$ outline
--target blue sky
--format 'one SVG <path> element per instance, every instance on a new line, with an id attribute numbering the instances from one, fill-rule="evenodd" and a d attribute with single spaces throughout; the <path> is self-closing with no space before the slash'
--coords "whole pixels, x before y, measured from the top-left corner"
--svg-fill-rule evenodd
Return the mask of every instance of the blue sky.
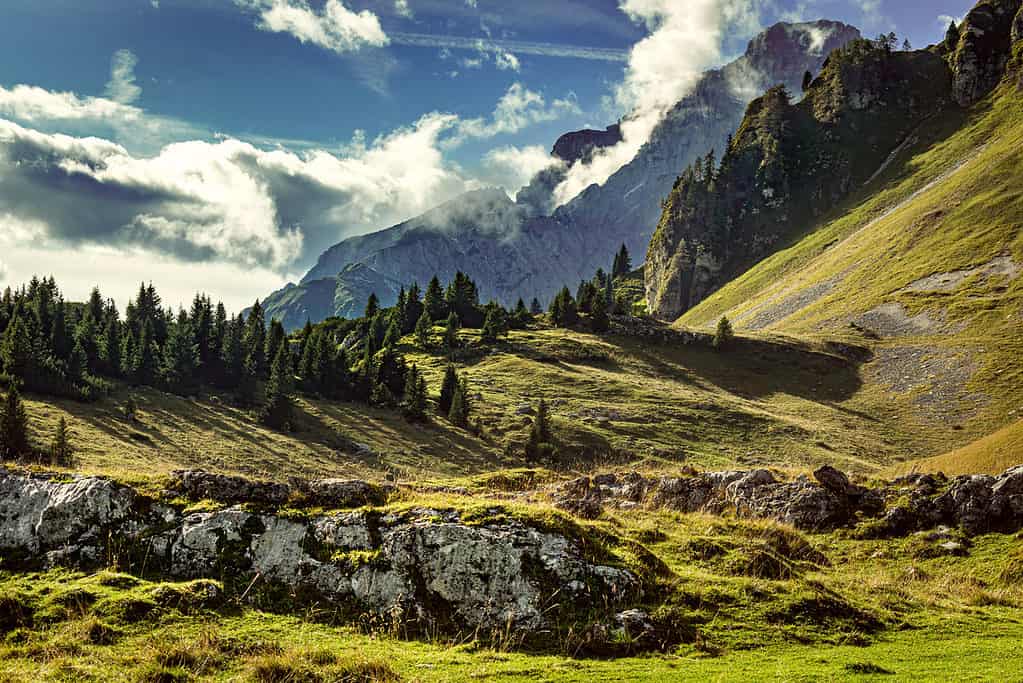
<path id="1" fill-rule="evenodd" d="M 101 282 L 119 298 L 150 276 L 177 301 L 201 283 L 236 307 L 302 273 L 319 251 L 346 236 L 385 227 L 472 187 L 497 184 L 512 192 L 548 162 L 547 151 L 560 133 L 585 126 L 606 126 L 627 110 L 646 110 L 654 117 L 703 70 L 735 57 L 758 29 L 780 20 L 828 18 L 853 23 L 869 35 L 893 30 L 919 47 L 941 39 L 948 17 L 961 17 L 972 4 L 969 0 L 555 0 L 5 0 L 0 23 L 0 241 L 0 283 L 17 283 L 43 267 L 64 280 L 72 297 Z"/>

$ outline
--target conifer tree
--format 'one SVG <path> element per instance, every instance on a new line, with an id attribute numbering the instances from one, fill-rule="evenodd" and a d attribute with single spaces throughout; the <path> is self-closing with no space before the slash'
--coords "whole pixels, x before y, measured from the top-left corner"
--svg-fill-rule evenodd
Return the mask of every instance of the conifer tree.
<path id="1" fill-rule="evenodd" d="M 811 71 L 807 70 L 804 74 L 801 88 L 804 93 L 809 90 L 813 80 L 813 75 Z"/>
<path id="2" fill-rule="evenodd" d="M 22 316 L 15 312 L 13 319 L 5 331 L 2 344 L 0 344 L 0 358 L 3 362 L 4 371 L 11 375 L 23 379 L 30 377 L 35 370 L 35 354 L 28 328 Z"/>
<path id="3" fill-rule="evenodd" d="M 541 399 L 537 406 L 536 412 L 525 449 L 526 458 L 533 461 L 539 460 L 549 455 L 553 450 L 551 424 L 546 401 Z"/>
<path id="4" fill-rule="evenodd" d="M 226 326 L 220 350 L 220 362 L 222 369 L 221 384 L 227 388 L 237 388 L 241 383 L 246 359 L 243 344 L 243 323 L 240 317 L 230 319 Z"/>
<path id="5" fill-rule="evenodd" d="M 375 292 L 374 292 L 369 295 L 364 313 L 364 317 L 368 320 L 372 320 L 380 312 L 379 300 Z"/>
<path id="6" fill-rule="evenodd" d="M 15 386 L 10 386 L 0 412 L 0 455 L 3 459 L 12 460 L 29 454 L 31 450 L 28 441 L 28 423 L 26 411 L 18 390 Z"/>
<path id="7" fill-rule="evenodd" d="M 499 337 L 508 333 L 508 326 L 507 315 L 503 308 L 495 304 L 493 304 L 487 307 L 487 314 L 481 332 L 481 342 L 490 344 L 497 342 Z"/>
<path id="8" fill-rule="evenodd" d="M 198 392 L 197 368 L 200 358 L 191 323 L 186 312 L 181 310 L 174 325 L 170 329 L 168 337 L 163 349 L 163 356 L 160 371 L 164 384 L 170 392 L 182 395 L 191 395 Z"/>
<path id="9" fill-rule="evenodd" d="M 74 450 L 70 440 L 70 434 L 65 417 L 61 416 L 58 423 L 50 449 L 50 459 L 52 465 L 56 466 L 73 467 L 73 460 Z"/>
<path id="10" fill-rule="evenodd" d="M 158 349 L 155 339 L 153 322 L 147 320 L 143 326 L 142 333 L 134 352 L 134 357 L 132 362 L 133 380 L 137 385 L 153 385 L 156 377 L 159 365 L 158 354 Z"/>
<path id="11" fill-rule="evenodd" d="M 374 353 L 382 347 L 386 336 L 386 329 L 383 313 L 379 312 L 371 319 L 368 331 L 368 337 L 372 344 L 372 352 Z"/>
<path id="12" fill-rule="evenodd" d="M 606 310 L 603 295 L 594 297 L 591 312 L 591 325 L 592 331 L 599 334 L 607 331 L 610 327 L 610 320 Z"/>
<path id="13" fill-rule="evenodd" d="M 432 321 L 436 323 L 444 319 L 448 314 L 448 310 L 447 305 L 444 299 L 444 293 L 441 287 L 439 280 L 436 275 L 431 280 L 425 292 L 423 304 L 430 316 Z"/>
<path id="14" fill-rule="evenodd" d="M 631 259 L 627 248 L 623 242 L 615 257 L 612 272 L 612 277 L 617 278 L 627 276 L 632 270 Z"/>
<path id="15" fill-rule="evenodd" d="M 291 396 L 292 386 L 291 365 L 286 345 L 281 345 L 272 364 L 269 378 L 265 391 L 265 401 L 260 417 L 262 423 L 274 429 L 281 431 L 290 431 L 292 427 L 292 401 Z"/>
<path id="16" fill-rule="evenodd" d="M 405 317 L 407 306 L 407 294 L 403 285 L 400 289 L 397 302 L 391 315 L 391 323 L 397 326 L 397 339 L 404 335 L 403 331 L 406 325 Z"/>
<path id="17" fill-rule="evenodd" d="M 458 389 L 459 381 L 454 365 L 449 363 L 446 368 L 441 388 L 437 406 L 438 412 L 442 415 L 447 416 L 450 412 L 454 396 Z"/>
<path id="18" fill-rule="evenodd" d="M 712 343 L 714 348 L 720 350 L 725 348 L 730 344 L 734 337 L 733 327 L 728 318 L 723 316 L 718 323 Z"/>
<path id="19" fill-rule="evenodd" d="M 401 405 L 402 413 L 407 420 L 414 422 L 420 422 L 426 420 L 427 394 L 427 388 L 425 380 L 414 363 L 407 372 L 404 390 L 404 397 Z"/>
<path id="20" fill-rule="evenodd" d="M 454 349 L 458 347 L 459 343 L 458 333 L 459 325 L 459 318 L 453 310 L 448 316 L 443 336 L 444 346 L 448 349 Z"/>
<path id="21" fill-rule="evenodd" d="M 532 321 L 532 315 L 524 303 L 523 299 L 519 298 L 516 304 L 514 311 L 511 316 L 510 325 L 516 329 L 525 329 Z"/>
<path id="22" fill-rule="evenodd" d="M 397 346 L 400 341 L 401 337 L 400 327 L 398 322 L 393 316 L 384 337 L 383 346 L 393 348 Z"/>
<path id="23" fill-rule="evenodd" d="M 120 323 L 116 315 L 116 309 L 107 313 L 102 343 L 100 345 L 100 359 L 104 373 L 113 377 L 119 377 L 122 371 Z"/>
<path id="24" fill-rule="evenodd" d="M 276 358 L 279 351 L 282 346 L 287 346 L 286 333 L 281 323 L 275 319 L 271 319 L 266 338 L 265 345 L 265 352 L 264 356 L 269 363 Z"/>
<path id="25" fill-rule="evenodd" d="M 266 344 L 266 328 L 264 314 L 258 299 L 254 304 L 245 323 L 245 328 L 243 338 L 243 345 L 245 362 L 251 364 L 257 377 L 262 376 L 266 368 L 267 360 L 265 356 Z"/>
<path id="26" fill-rule="evenodd" d="M 451 423 L 457 426 L 464 428 L 468 426 L 471 410 L 471 400 L 469 394 L 469 389 L 467 380 L 464 376 L 459 380 L 457 388 L 453 396 L 451 406 L 448 414 L 448 418 Z"/>
<path id="27" fill-rule="evenodd" d="M 415 331 L 416 342 L 418 347 L 423 350 L 428 350 L 430 347 L 430 338 L 433 322 L 428 312 L 424 309 L 416 324 Z"/>
<path id="28" fill-rule="evenodd" d="M 409 289 L 406 298 L 405 311 L 403 316 L 404 328 L 401 330 L 403 335 L 413 332 L 425 309 L 421 300 L 421 295 L 418 283 L 413 283 Z"/>
<path id="29" fill-rule="evenodd" d="M 348 400 L 354 398 L 354 391 L 353 380 L 347 354 L 343 347 L 333 344 L 327 344 L 327 350 L 334 348 L 334 355 L 330 366 L 331 370 L 331 375 L 325 383 L 324 389 L 331 398 Z"/>
<path id="30" fill-rule="evenodd" d="M 67 371 L 68 378 L 74 383 L 80 381 L 88 373 L 88 359 L 80 337 L 75 343 L 68 360 Z"/>
<path id="31" fill-rule="evenodd" d="M 956 22 L 952 21 L 949 26 L 946 33 L 945 42 L 946 46 L 953 50 L 957 46 L 960 40 L 960 29 Z"/>
<path id="32" fill-rule="evenodd" d="M 50 347 L 55 357 L 62 360 L 68 360 L 72 347 L 71 339 L 68 333 L 68 326 L 66 318 L 66 305 L 62 297 L 59 297 L 55 303 L 54 314 L 50 343 Z"/>
<path id="33" fill-rule="evenodd" d="M 538 298 L 534 297 L 531 302 L 530 307 L 530 313 L 535 316 L 543 314 L 543 308 Z"/>

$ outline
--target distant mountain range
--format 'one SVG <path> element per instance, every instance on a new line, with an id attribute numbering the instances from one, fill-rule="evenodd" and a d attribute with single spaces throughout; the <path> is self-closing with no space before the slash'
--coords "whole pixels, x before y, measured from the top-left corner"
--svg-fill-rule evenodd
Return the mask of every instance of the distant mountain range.
<path id="1" fill-rule="evenodd" d="M 684 167 L 713 149 L 723 150 L 727 138 L 741 123 L 748 100 L 779 83 L 797 92 L 807 71 L 819 72 L 829 52 L 859 37 L 859 30 L 839 22 L 819 21 L 800 24 L 779 23 L 752 39 L 744 55 L 722 68 L 706 72 L 690 93 L 670 110 L 632 161 L 613 174 L 603 185 L 593 185 L 564 205 L 551 210 L 553 192 L 571 163 L 583 163 L 599 148 L 617 144 L 622 138 L 617 124 L 603 131 L 586 130 L 566 134 L 554 144 L 553 154 L 565 163 L 542 172 L 511 201 L 501 189 L 473 191 L 408 221 L 377 232 L 345 240 L 324 252 L 298 285 L 291 284 L 265 298 L 264 309 L 291 329 L 332 316 L 353 317 L 361 314 L 366 298 L 374 291 L 385 306 L 394 304 L 399 287 L 416 281 L 424 285 L 434 274 L 446 281 L 461 269 L 478 283 L 481 299 L 513 304 L 517 298 L 547 300 L 565 284 L 574 285 L 601 267 L 609 268 L 612 255 L 622 243 L 636 256 L 644 255 L 661 213 L 661 206 Z"/>

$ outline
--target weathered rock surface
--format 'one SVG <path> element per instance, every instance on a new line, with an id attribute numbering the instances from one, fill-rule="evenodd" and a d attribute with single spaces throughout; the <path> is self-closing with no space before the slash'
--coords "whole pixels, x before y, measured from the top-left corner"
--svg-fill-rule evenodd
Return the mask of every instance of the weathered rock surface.
<path id="1" fill-rule="evenodd" d="M 237 589 L 285 587 L 289 594 L 332 603 L 354 613 L 369 612 L 391 619 L 455 629 L 511 629 L 517 633 L 537 634 L 551 627 L 551 620 L 566 615 L 598 614 L 639 597 L 642 584 L 632 572 L 585 557 L 576 540 L 513 520 L 468 525 L 454 512 L 421 508 L 398 514 L 352 512 L 301 518 L 254 512 L 242 507 L 189 514 L 144 497 L 129 488 L 100 478 L 84 477 L 67 480 L 0 469 L 0 556 L 27 566 L 66 564 L 87 568 L 100 566 L 112 551 L 124 558 L 144 558 L 146 568 L 172 578 L 216 578 Z M 211 497 L 207 487 L 218 481 L 232 498 L 251 494 L 279 497 L 280 490 L 203 474 L 180 475 L 202 497 Z M 337 483 L 321 483 L 329 495 L 336 495 Z"/>
<path id="2" fill-rule="evenodd" d="M 687 477 L 648 478 L 636 473 L 578 478 L 559 487 L 554 494 L 555 505 L 587 518 L 598 518 L 606 505 L 627 509 L 640 504 L 686 512 L 728 513 L 740 517 L 772 519 L 809 531 L 825 531 L 866 521 L 865 536 L 900 536 L 946 524 L 960 529 L 969 536 L 988 531 L 1015 531 L 1023 527 L 1023 464 L 995 477 L 985 475 L 963 476 L 950 481 L 941 476 L 911 475 L 873 489 L 852 484 L 846 475 L 833 467 L 823 467 L 815 472 L 816 483 L 804 477 L 791 481 L 778 481 L 770 471 L 762 470 L 697 473 L 691 470 Z"/>
<path id="3" fill-rule="evenodd" d="M 1011 56 L 1011 46 L 1017 35 L 1019 14 L 1021 7 L 1021 0 L 985 0 L 976 5 L 966 16 L 959 28 L 960 37 L 958 46 L 949 46 L 952 51 L 950 61 L 953 73 L 953 92 L 957 102 L 963 106 L 969 106 L 977 102 L 991 90 L 1002 77 L 1006 64 Z"/>

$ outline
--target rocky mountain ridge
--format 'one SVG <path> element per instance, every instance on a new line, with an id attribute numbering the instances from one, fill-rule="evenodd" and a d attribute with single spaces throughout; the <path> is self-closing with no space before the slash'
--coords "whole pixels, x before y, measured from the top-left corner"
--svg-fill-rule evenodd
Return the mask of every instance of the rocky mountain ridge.
<path id="1" fill-rule="evenodd" d="M 561 286 L 589 278 L 598 267 L 608 268 L 611 254 L 624 242 L 633 254 L 644 253 L 661 209 L 660 205 L 682 167 L 714 147 L 720 148 L 740 120 L 747 100 L 777 82 L 797 88 L 806 70 L 817 72 L 829 51 L 860 35 L 856 29 L 840 23 L 823 21 L 806 24 L 778 24 L 753 39 L 744 56 L 722 68 L 708 72 L 690 93 L 669 112 L 634 159 L 601 186 L 594 185 L 567 204 L 553 211 L 551 196 L 563 176 L 566 163 L 540 172 L 513 202 L 496 189 L 473 192 L 392 228 L 346 240 L 326 251 L 298 285 L 270 294 L 263 307 L 291 328 L 332 315 L 351 316 L 361 313 L 361 302 L 353 303 L 355 292 L 369 296 L 361 282 L 426 283 L 435 273 L 444 281 L 462 269 L 480 285 L 481 297 L 512 305 L 517 298 L 548 300 Z M 621 136 L 615 125 L 605 131 L 576 131 L 560 138 L 553 155 L 575 164 Z M 394 304 L 397 290 L 381 284 L 386 291 L 376 291 L 384 306 Z M 358 281 L 342 271 L 356 262 L 366 267 L 358 271 Z M 339 294 L 332 299 L 328 294 L 332 286 Z"/>
<path id="2" fill-rule="evenodd" d="M 1021 12 L 1019 0 L 985 0 L 977 5 L 943 43 L 917 52 L 900 52 L 862 40 L 832 55 L 802 101 L 793 104 L 788 92 L 775 88 L 751 104 L 718 168 L 689 168 L 669 195 L 647 254 L 646 289 L 651 313 L 672 321 L 726 283 L 812 226 L 828 211 L 878 174 L 924 122 L 980 101 L 1001 79 L 1011 54 L 1012 27 Z"/>

